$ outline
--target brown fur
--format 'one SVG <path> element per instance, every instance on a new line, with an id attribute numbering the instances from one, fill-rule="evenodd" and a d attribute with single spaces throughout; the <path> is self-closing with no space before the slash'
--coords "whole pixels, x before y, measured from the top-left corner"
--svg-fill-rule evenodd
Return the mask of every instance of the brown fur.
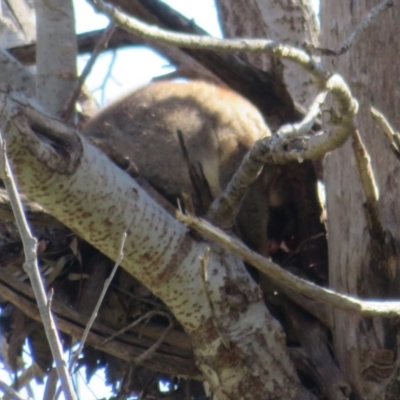
<path id="1" fill-rule="evenodd" d="M 170 198 L 179 196 L 184 192 L 192 192 L 192 186 L 177 135 L 177 130 L 182 131 L 191 162 L 201 165 L 213 196 L 218 196 L 228 183 L 244 156 L 257 140 L 271 134 L 260 113 L 250 102 L 233 92 L 204 82 L 195 81 L 188 83 L 160 82 L 151 84 L 131 94 L 108 107 L 92 120 L 84 130 L 84 134 L 106 143 L 129 158 L 137 165 L 139 172 L 155 187 Z M 238 224 L 244 239 L 253 249 L 260 250 L 266 247 L 267 236 L 268 210 L 267 189 L 261 176 L 250 188 L 238 217 Z"/>

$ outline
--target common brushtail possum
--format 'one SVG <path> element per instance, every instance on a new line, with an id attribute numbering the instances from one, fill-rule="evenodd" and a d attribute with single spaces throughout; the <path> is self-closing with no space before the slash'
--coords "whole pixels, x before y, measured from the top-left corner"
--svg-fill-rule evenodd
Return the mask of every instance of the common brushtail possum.
<path id="1" fill-rule="evenodd" d="M 165 81 L 151 84 L 128 95 L 100 112 L 83 130 L 84 135 L 94 138 L 98 141 L 107 143 L 115 150 L 130 158 L 138 168 L 140 173 L 158 190 L 169 199 L 176 199 L 184 192 L 191 193 L 192 185 L 178 138 L 177 131 L 181 131 L 191 162 L 200 165 L 213 196 L 218 196 L 228 183 L 239 166 L 244 156 L 257 140 L 271 134 L 260 112 L 248 101 L 233 91 L 200 81 L 184 82 L 180 83 Z M 265 255 L 269 253 L 272 247 L 268 244 L 267 233 L 270 207 L 279 207 L 285 200 L 279 198 L 281 189 L 274 189 L 280 179 L 271 178 L 271 174 L 279 175 L 274 166 L 266 166 L 258 178 L 249 188 L 237 218 L 237 224 L 244 242 L 255 250 Z"/>

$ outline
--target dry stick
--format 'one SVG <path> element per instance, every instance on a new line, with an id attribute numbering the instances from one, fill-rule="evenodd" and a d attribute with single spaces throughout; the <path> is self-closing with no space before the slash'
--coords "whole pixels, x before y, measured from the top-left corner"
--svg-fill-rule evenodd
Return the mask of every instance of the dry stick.
<path id="1" fill-rule="evenodd" d="M 343 144 L 350 135 L 357 138 L 354 118 L 358 110 L 358 105 L 342 77 L 328 73 L 320 64 L 315 62 L 309 54 L 302 50 L 280 44 L 271 40 L 253 39 L 219 39 L 206 36 L 189 35 L 169 32 L 146 24 L 132 18 L 100 0 L 90 0 L 97 10 L 106 14 L 119 26 L 144 38 L 185 48 L 235 52 L 239 51 L 254 52 L 260 52 L 291 60 L 300 66 L 314 77 L 316 82 L 322 89 L 331 92 L 338 104 L 338 122 L 333 133 L 313 138 L 304 138 L 304 149 L 296 149 L 290 152 L 280 151 L 271 152 L 271 143 L 265 140 L 258 143 L 263 162 L 267 163 L 278 164 L 291 161 L 317 158 Z M 298 280 L 294 282 L 304 282 L 296 289 L 302 289 L 303 293 L 313 293 L 319 295 L 320 299 L 348 311 L 360 312 L 366 315 L 370 314 L 397 315 L 400 311 L 396 308 L 400 303 L 391 303 L 387 306 L 377 302 L 363 302 L 349 297 L 338 295 L 331 291 L 320 288 L 305 281 Z M 368 174 L 368 166 L 364 159 L 359 164 L 360 173 L 364 182 L 363 186 L 368 199 L 372 199 L 371 204 L 375 205 L 373 176 Z M 223 208 L 220 204 L 213 212 L 212 221 L 218 221 L 218 226 L 225 226 L 224 219 L 218 220 L 219 215 L 225 214 L 219 210 Z M 284 276 L 288 286 L 293 288 L 293 281 Z M 279 136 L 276 140 L 278 151 L 280 140 Z M 371 12 L 373 17 L 380 8 Z M 382 6 L 387 6 L 391 2 L 385 2 Z M 355 142 L 356 147 L 360 148 L 359 143 Z M 256 156 L 255 163 L 259 163 Z M 253 264 L 258 261 L 249 262 Z M 260 261 L 262 257 L 258 256 Z"/>
<path id="2" fill-rule="evenodd" d="M 367 15 L 348 38 L 335 50 L 334 49 L 322 48 L 315 47 L 309 44 L 305 46 L 308 49 L 314 54 L 328 56 L 338 56 L 342 55 L 348 51 L 354 43 L 359 37 L 371 24 L 379 15 L 383 11 L 393 6 L 394 4 L 393 0 L 385 0 L 375 7 L 371 9 Z"/>
<path id="3" fill-rule="evenodd" d="M 76 85 L 70 98 L 61 114 L 62 120 L 67 121 L 71 116 L 75 106 L 75 104 L 81 92 L 82 87 L 85 81 L 98 57 L 104 49 L 106 49 L 109 41 L 115 29 L 115 25 L 111 22 L 103 33 L 96 44 L 90 57 L 76 83 Z"/>
<path id="4" fill-rule="evenodd" d="M 113 334 L 107 338 L 101 344 L 105 344 L 109 342 L 119 336 L 123 334 L 128 330 L 136 326 L 142 322 L 143 320 L 147 320 L 148 321 L 153 315 L 157 314 L 164 315 L 168 313 L 157 311 L 159 310 L 155 310 L 148 312 L 135 320 L 131 323 L 126 326 Z"/>
<path id="5" fill-rule="evenodd" d="M 291 137 L 296 136 L 300 136 L 308 134 L 312 129 L 315 123 L 321 112 L 322 106 L 328 93 L 327 91 L 323 91 L 317 95 L 308 110 L 302 121 L 298 123 L 288 124 L 280 127 L 277 133 L 278 136 L 289 136 Z"/>
<path id="6" fill-rule="evenodd" d="M 352 136 L 352 146 L 363 191 L 366 199 L 365 204 L 364 211 L 372 244 L 371 249 L 371 255 L 377 259 L 380 269 L 388 279 L 394 279 L 394 268 L 392 260 L 393 254 L 393 249 L 389 233 L 385 231 L 381 219 L 379 208 L 379 195 L 375 177 L 373 172 L 369 155 L 357 129 Z"/>
<path id="7" fill-rule="evenodd" d="M 384 132 L 390 141 L 391 147 L 396 157 L 400 160 L 400 133 L 395 131 L 385 116 L 379 111 L 373 107 L 371 107 L 370 111 L 372 115 L 378 122 L 381 126 Z"/>
<path id="8" fill-rule="evenodd" d="M 89 0 L 98 11 L 107 14 L 114 23 L 122 28 L 143 38 L 170 45 L 173 45 L 184 48 L 207 50 L 211 51 L 264 53 L 278 57 L 287 59 L 297 64 L 314 77 L 317 85 L 321 86 L 323 90 L 329 89 L 341 107 L 341 111 L 345 111 L 347 107 L 352 112 L 354 107 L 355 101 L 347 92 L 343 92 L 339 86 L 332 90 L 327 87 L 327 82 L 331 78 L 332 74 L 325 70 L 320 63 L 318 63 L 305 51 L 270 40 L 264 39 L 220 39 L 207 36 L 203 36 L 175 33 L 152 26 L 142 22 L 120 11 L 111 5 L 101 0 Z"/>
<path id="9" fill-rule="evenodd" d="M 33 363 L 32 365 L 22 371 L 22 372 L 18 377 L 13 384 L 13 388 L 17 391 L 19 391 L 24 388 L 28 386 L 34 379 L 37 380 L 42 380 L 45 378 L 46 374 L 36 363 Z M 57 382 L 58 380 L 57 371 L 55 372 L 56 378 Z"/>
<path id="10" fill-rule="evenodd" d="M 105 86 L 108 80 L 112 77 L 112 73 L 117 57 L 117 52 L 115 49 L 112 53 L 112 57 L 110 62 L 109 63 L 108 68 L 102 83 L 99 87 L 94 89 L 92 92 L 95 92 L 100 89 L 102 94 L 101 103 L 105 103 Z"/>
<path id="11" fill-rule="evenodd" d="M 165 312 L 161 312 L 157 310 L 154 310 L 147 313 L 134 321 L 130 324 L 114 334 L 103 341 L 103 345 L 104 344 L 114 339 L 118 336 L 124 333 L 129 329 L 137 325 L 144 320 L 149 321 L 153 315 L 157 315 L 166 316 L 170 322 L 168 326 L 159 337 L 155 343 L 147 350 L 140 355 L 136 357 L 133 361 L 134 364 L 138 364 L 142 363 L 146 359 L 151 357 L 164 340 L 166 336 L 171 330 L 174 326 L 174 324 L 169 313 Z"/>
<path id="12" fill-rule="evenodd" d="M 205 220 L 183 214 L 178 211 L 177 218 L 206 237 L 250 264 L 269 277 L 286 287 L 318 301 L 328 304 L 340 310 L 365 316 L 399 317 L 400 313 L 400 301 L 365 301 L 360 299 L 335 292 L 298 277 L 283 269 L 278 265 L 251 250 L 237 239 L 228 235 Z"/>
<path id="13" fill-rule="evenodd" d="M 123 250 L 127 235 L 125 232 L 122 237 L 119 253 L 118 257 L 111 272 L 109 277 L 107 278 L 105 282 L 101 293 L 95 307 L 89 320 L 87 323 L 78 348 L 74 354 L 71 360 L 69 367 L 69 371 L 71 374 L 74 363 L 78 360 L 81 353 L 91 328 L 96 318 L 101 305 L 103 301 L 107 291 L 118 268 L 122 260 L 124 255 Z"/>
<path id="14" fill-rule="evenodd" d="M 118 26 L 145 39 L 153 40 L 157 42 L 184 48 L 199 49 L 214 51 L 237 52 L 258 52 L 265 53 L 288 59 L 298 64 L 311 73 L 318 81 L 323 83 L 329 75 L 320 64 L 316 63 L 305 51 L 270 40 L 264 39 L 220 39 L 207 36 L 203 36 L 188 34 L 174 33 L 142 22 L 135 18 L 131 17 L 109 4 L 101 0 L 88 0 L 96 9 L 96 10 L 105 14 Z"/>
<path id="15" fill-rule="evenodd" d="M 319 64 L 314 61 L 311 56 L 304 51 L 269 40 L 253 39 L 218 39 L 205 36 L 189 35 L 173 33 L 145 24 L 123 13 L 101 0 L 90 0 L 93 5 L 101 12 L 106 14 L 119 26 L 142 37 L 160 42 L 187 48 L 220 51 L 231 51 L 262 52 L 291 60 L 313 75 L 319 85 L 333 95 L 338 104 L 339 112 L 338 124 L 335 133 L 329 136 L 336 138 L 331 140 L 324 138 L 325 134 L 315 138 L 313 147 L 309 143 L 304 151 L 286 152 L 277 153 L 272 159 L 268 151 L 264 153 L 264 162 L 279 163 L 283 163 L 289 160 L 296 160 L 312 159 L 333 149 L 331 144 L 341 145 L 351 135 L 355 136 L 356 132 L 354 119 L 359 106 L 352 96 L 349 89 L 340 76 L 330 74 Z M 374 182 L 370 180 L 365 188 L 366 194 L 370 195 Z M 214 212 L 212 220 L 218 220 L 218 226 L 225 226 L 217 219 L 219 210 Z M 367 170 L 365 164 L 361 170 L 364 179 Z M 360 305 L 358 301 L 356 308 L 349 308 L 360 312 Z M 375 312 L 376 308 L 372 310 L 363 310 L 363 312 Z M 390 3 L 384 2 L 385 7 Z M 376 11 L 369 13 L 375 15 Z M 346 298 L 341 299 L 346 303 Z"/>
<path id="16" fill-rule="evenodd" d="M 157 314 L 163 315 L 167 317 L 169 321 L 169 325 L 168 326 L 163 332 L 154 344 L 140 355 L 135 358 L 133 362 L 136 364 L 140 364 L 145 360 L 151 357 L 162 343 L 167 335 L 172 329 L 174 327 L 174 323 L 171 317 L 168 313 L 161 313 L 157 312 Z"/>
<path id="17" fill-rule="evenodd" d="M 261 142 L 255 145 L 245 157 L 242 162 L 241 165 L 232 178 L 223 193 L 215 199 L 210 208 L 207 215 L 207 219 L 212 223 L 221 229 L 228 230 L 234 225 L 240 205 L 250 183 L 257 178 L 257 175 L 264 164 L 262 157 L 263 153 L 271 153 L 269 145 L 275 139 L 267 137 L 263 142 L 268 142 L 268 146 L 261 146 Z M 281 127 L 277 133 L 278 142 L 284 140 L 286 136 L 291 138 L 300 136 L 309 132 L 320 113 L 321 107 L 327 94 L 327 90 L 317 95 L 307 114 L 301 122 L 296 124 L 291 124 Z M 251 181 L 249 183 L 249 177 L 251 177 Z"/>
<path id="18" fill-rule="evenodd" d="M 54 399 L 56 395 L 57 391 L 57 380 L 58 382 L 56 370 L 53 367 L 47 374 L 47 380 L 45 385 L 45 389 L 43 397 L 43 400 L 52 399 Z"/>
<path id="19" fill-rule="evenodd" d="M 32 398 L 25 398 L 23 397 L 10 386 L 7 384 L 2 380 L 0 380 L 0 391 L 1 391 L 6 395 L 8 395 L 12 396 L 12 399 L 21 400 L 29 400 Z M 7 396 L 4 396 L 4 397 L 5 398 Z"/>
<path id="20" fill-rule="evenodd" d="M 25 257 L 23 268 L 28 275 L 32 286 L 45 330 L 47 339 L 49 344 L 61 384 L 64 395 L 67 400 L 75 400 L 76 398 L 73 387 L 63 356 L 62 347 L 56 328 L 53 316 L 48 306 L 49 302 L 45 292 L 43 283 L 38 266 L 36 254 L 37 242 L 31 233 L 24 214 L 22 206 L 6 153 L 6 145 L 0 132 L 0 170 L 5 186 L 7 190 L 23 245 Z"/>
<path id="21" fill-rule="evenodd" d="M 190 35 L 170 32 L 141 22 L 127 15 L 101 0 L 90 0 L 97 10 L 108 15 L 115 24 L 143 38 L 184 48 L 231 52 L 260 52 L 291 60 L 313 76 L 316 83 L 322 90 L 330 92 L 337 102 L 340 113 L 340 124 L 336 128 L 336 133 L 331 135 L 336 138 L 336 147 L 342 145 L 355 129 L 354 117 L 357 112 L 358 106 L 342 77 L 329 73 L 305 51 L 270 40 L 262 39 L 220 39 L 207 36 Z M 291 161 L 299 161 L 321 157 L 327 152 L 333 150 L 332 141 L 324 137 L 313 140 L 313 145 L 308 145 L 308 152 L 302 152 L 305 157 L 300 157 L 298 152 L 285 152 L 281 145 L 281 154 L 274 153 L 274 158 L 263 156 L 263 163 L 282 164 Z M 228 198 L 213 205 L 208 217 L 219 226 L 225 228 L 231 225 L 232 220 L 227 210 L 234 212 L 239 207 L 236 200 Z M 248 177 L 246 185 L 243 180 L 237 179 L 235 185 L 230 185 L 229 190 L 232 196 L 235 191 L 243 193 L 253 178 L 259 173 L 261 166 L 260 160 L 252 157 L 253 161 L 246 160 L 240 168 L 248 168 L 244 175 Z M 236 199 L 240 199 L 242 195 L 236 195 Z M 267 145 L 264 150 L 269 150 Z"/>

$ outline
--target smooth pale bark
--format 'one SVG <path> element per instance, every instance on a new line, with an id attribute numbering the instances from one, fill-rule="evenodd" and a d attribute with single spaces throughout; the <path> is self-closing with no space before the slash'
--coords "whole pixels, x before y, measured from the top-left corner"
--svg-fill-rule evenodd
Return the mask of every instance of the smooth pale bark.
<path id="1" fill-rule="evenodd" d="M 60 115 L 71 95 L 75 84 L 76 76 L 76 68 L 77 46 L 75 31 L 75 25 L 74 12 L 71 0 L 52 0 L 51 2 L 44 0 L 34 0 L 37 25 L 36 65 L 37 69 L 36 80 L 36 91 L 38 101 L 50 112 L 55 115 Z"/>
<path id="2" fill-rule="evenodd" d="M 265 38 L 299 47 L 306 43 L 317 45 L 319 29 L 317 21 L 310 4 L 310 0 L 291 0 L 287 1 L 265 0 L 250 0 L 246 1 L 226 0 L 217 0 L 222 28 L 226 37 L 242 37 Z M 261 54 L 242 54 L 241 56 L 262 70 L 271 72 L 283 77 L 293 98 L 304 107 L 308 106 L 312 100 L 316 92 L 309 75 L 288 61 L 284 61 Z"/>
<path id="3" fill-rule="evenodd" d="M 384 12 L 367 30 L 344 56 L 325 59 L 325 66 L 343 75 L 360 103 L 358 123 L 360 133 L 370 155 L 380 194 L 379 204 L 383 226 L 393 234 L 397 253 L 400 249 L 400 209 L 399 205 L 400 185 L 400 164 L 391 151 L 388 140 L 369 114 L 369 107 L 374 106 L 387 116 L 396 129 L 400 128 L 399 108 L 400 66 L 397 61 L 400 48 L 398 23 L 400 16 L 400 9 L 395 1 L 395 6 Z M 399 270 L 400 262 L 399 258 L 391 260 L 392 276 L 388 278 L 379 267 L 379 261 L 371 257 L 371 245 L 363 205 L 365 198 L 360 182 L 350 142 L 343 147 L 328 156 L 324 168 L 324 174 L 326 179 L 329 241 L 330 286 L 339 291 L 355 295 L 386 299 L 398 298 L 400 293 Z M 399 341 L 398 328 L 380 319 L 362 319 L 335 311 L 334 344 L 336 357 L 358 396 L 367 399 L 399 398 L 400 394 L 397 378 L 399 371 L 397 362 Z M 321 2 L 322 46 L 335 49 L 347 38 L 371 8 L 379 3 L 373 1 L 353 2 L 339 0 Z"/>
<path id="4" fill-rule="evenodd" d="M 22 45 L 30 43 L 34 41 L 36 36 L 35 31 L 35 20 L 32 8 L 29 4 L 29 0 L 9 0 L 1 2 L 4 4 L 0 4 L 0 42 L 4 48 L 8 48 Z"/>
<path id="5" fill-rule="evenodd" d="M 0 49 L 0 85 L 11 85 L 14 89 L 22 91 L 28 95 L 35 95 L 35 79 L 34 75 L 30 73 L 28 69 L 21 64 L 6 51 L 4 49 Z"/>
<path id="6" fill-rule="evenodd" d="M 198 366 L 213 389 L 216 399 L 235 399 L 241 397 L 260 399 L 284 398 L 293 399 L 313 398 L 301 386 L 287 352 L 285 337 L 279 324 L 273 319 L 264 305 L 261 291 L 248 274 L 240 260 L 210 244 L 194 240 L 186 227 L 154 202 L 132 178 L 112 164 L 104 154 L 55 120 L 46 119 L 20 100 L 14 102 L 2 97 L 2 125 L 7 143 L 8 153 L 21 191 L 42 205 L 52 214 L 112 259 L 117 258 L 123 232 L 128 232 L 122 265 L 126 270 L 140 280 L 156 295 L 163 300 L 185 329 L 192 342 Z M 41 133 L 40 137 L 30 130 L 24 116 L 27 111 L 36 131 Z M 202 261 L 208 247 L 212 249 L 208 258 Z M 50 144 L 55 142 L 59 145 L 55 149 Z M 60 145 L 65 151 L 56 152 Z"/>
<path id="7" fill-rule="evenodd" d="M 0 50 L 0 85 L 12 86 L 13 89 L 20 90 L 31 96 L 35 94 L 35 84 L 34 75 L 25 67 L 7 52 L 5 49 L 16 46 L 27 44 L 35 40 L 35 22 L 34 15 L 31 8 L 27 4 L 25 0 L 10 0 L 5 4 L 1 4 L 0 13 L 0 43 L 2 48 Z"/>

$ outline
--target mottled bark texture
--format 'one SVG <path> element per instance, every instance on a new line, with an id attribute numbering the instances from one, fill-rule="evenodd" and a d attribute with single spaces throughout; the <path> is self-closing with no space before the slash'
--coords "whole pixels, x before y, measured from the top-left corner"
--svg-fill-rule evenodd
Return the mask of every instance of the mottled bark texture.
<path id="1" fill-rule="evenodd" d="M 388 140 L 369 114 L 369 107 L 374 106 L 383 112 L 396 128 L 400 127 L 399 107 L 400 65 L 397 61 L 400 48 L 399 37 L 400 4 L 396 4 L 370 26 L 348 53 L 340 57 L 327 58 L 323 61 L 329 69 L 337 71 L 344 76 L 361 105 L 358 120 L 360 134 L 369 152 L 380 195 L 379 205 L 384 228 L 393 236 L 395 249 L 399 251 L 400 227 L 400 211 L 398 198 L 400 193 L 400 163 L 391 152 Z M 381 267 L 383 261 L 375 256 L 374 244 L 368 231 L 363 204 L 365 200 L 350 141 L 344 147 L 328 156 L 324 168 L 326 178 L 329 242 L 330 283 L 335 290 L 360 296 L 387 299 L 399 298 L 400 288 L 399 275 L 400 259 L 395 257 L 391 258 L 389 275 Z M 336 311 L 334 331 L 334 350 L 340 366 L 351 383 L 358 399 L 399 399 L 400 388 L 398 377 L 398 327 L 379 318 L 363 319 Z M 378 1 L 357 1 L 340 0 L 322 2 L 322 47 L 336 48 L 347 38 L 371 8 L 377 5 Z"/>

